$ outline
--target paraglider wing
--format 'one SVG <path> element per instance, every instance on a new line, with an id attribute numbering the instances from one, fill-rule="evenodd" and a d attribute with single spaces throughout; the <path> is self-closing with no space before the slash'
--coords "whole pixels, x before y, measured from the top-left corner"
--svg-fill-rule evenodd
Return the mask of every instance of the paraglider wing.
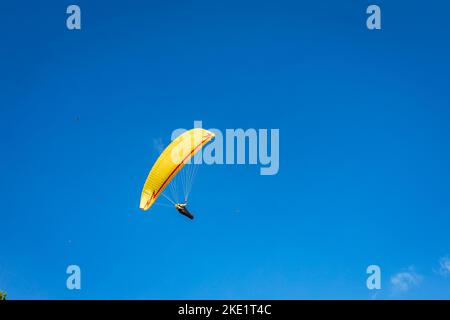
<path id="1" fill-rule="evenodd" d="M 194 128 L 182 134 L 172 141 L 160 155 L 151 170 L 144 185 L 141 196 L 140 205 L 140 209 L 145 211 L 149 209 L 165 188 L 186 163 L 208 142 L 215 136 L 213 132 L 200 128 Z"/>

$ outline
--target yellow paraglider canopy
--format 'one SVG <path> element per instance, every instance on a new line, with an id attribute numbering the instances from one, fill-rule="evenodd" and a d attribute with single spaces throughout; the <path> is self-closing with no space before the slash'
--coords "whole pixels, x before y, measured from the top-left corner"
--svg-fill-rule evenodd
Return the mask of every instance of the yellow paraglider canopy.
<path id="1" fill-rule="evenodd" d="M 149 209 L 165 188 L 189 160 L 208 142 L 215 136 L 213 132 L 200 128 L 194 128 L 182 134 L 172 141 L 160 155 L 150 171 L 145 183 L 141 194 L 140 209 L 145 211 Z"/>

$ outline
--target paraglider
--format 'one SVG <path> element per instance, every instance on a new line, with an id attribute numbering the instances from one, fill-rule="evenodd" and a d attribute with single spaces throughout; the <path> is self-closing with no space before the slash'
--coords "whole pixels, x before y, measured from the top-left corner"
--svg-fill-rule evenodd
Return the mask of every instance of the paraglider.
<path id="1" fill-rule="evenodd" d="M 210 131 L 200 128 L 194 128 L 182 134 L 172 141 L 162 152 L 154 164 L 146 180 L 142 190 L 140 202 L 140 209 L 146 211 L 154 204 L 156 200 L 161 194 L 172 203 L 177 211 L 188 218 L 193 219 L 193 215 L 188 211 L 187 207 L 189 193 L 191 189 L 192 180 L 195 172 L 184 172 L 183 178 L 181 182 L 184 190 L 184 200 L 179 202 L 162 193 L 169 184 L 176 177 L 179 172 L 204 145 L 214 138 L 214 134 Z M 192 164 L 191 171 L 197 170 Z"/>
<path id="2" fill-rule="evenodd" d="M 190 219 L 194 219 L 194 216 L 190 213 L 186 207 L 187 204 L 176 204 L 175 207 L 180 214 L 184 215 Z"/>

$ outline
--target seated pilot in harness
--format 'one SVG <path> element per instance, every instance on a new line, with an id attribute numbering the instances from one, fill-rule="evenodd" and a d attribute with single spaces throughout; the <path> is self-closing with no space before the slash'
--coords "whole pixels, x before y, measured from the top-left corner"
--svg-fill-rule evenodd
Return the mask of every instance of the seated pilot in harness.
<path id="1" fill-rule="evenodd" d="M 194 216 L 190 213 L 186 207 L 187 203 L 183 204 L 176 204 L 175 206 L 178 212 L 182 214 L 190 219 L 194 219 Z"/>

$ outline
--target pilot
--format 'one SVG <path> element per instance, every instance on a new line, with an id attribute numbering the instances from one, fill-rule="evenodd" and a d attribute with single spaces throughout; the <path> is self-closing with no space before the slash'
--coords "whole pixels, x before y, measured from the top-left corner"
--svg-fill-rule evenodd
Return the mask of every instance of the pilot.
<path id="1" fill-rule="evenodd" d="M 194 216 L 190 213 L 186 207 L 187 204 L 186 203 L 184 204 L 176 204 L 175 206 L 178 212 L 182 214 L 190 219 L 194 219 Z"/>

